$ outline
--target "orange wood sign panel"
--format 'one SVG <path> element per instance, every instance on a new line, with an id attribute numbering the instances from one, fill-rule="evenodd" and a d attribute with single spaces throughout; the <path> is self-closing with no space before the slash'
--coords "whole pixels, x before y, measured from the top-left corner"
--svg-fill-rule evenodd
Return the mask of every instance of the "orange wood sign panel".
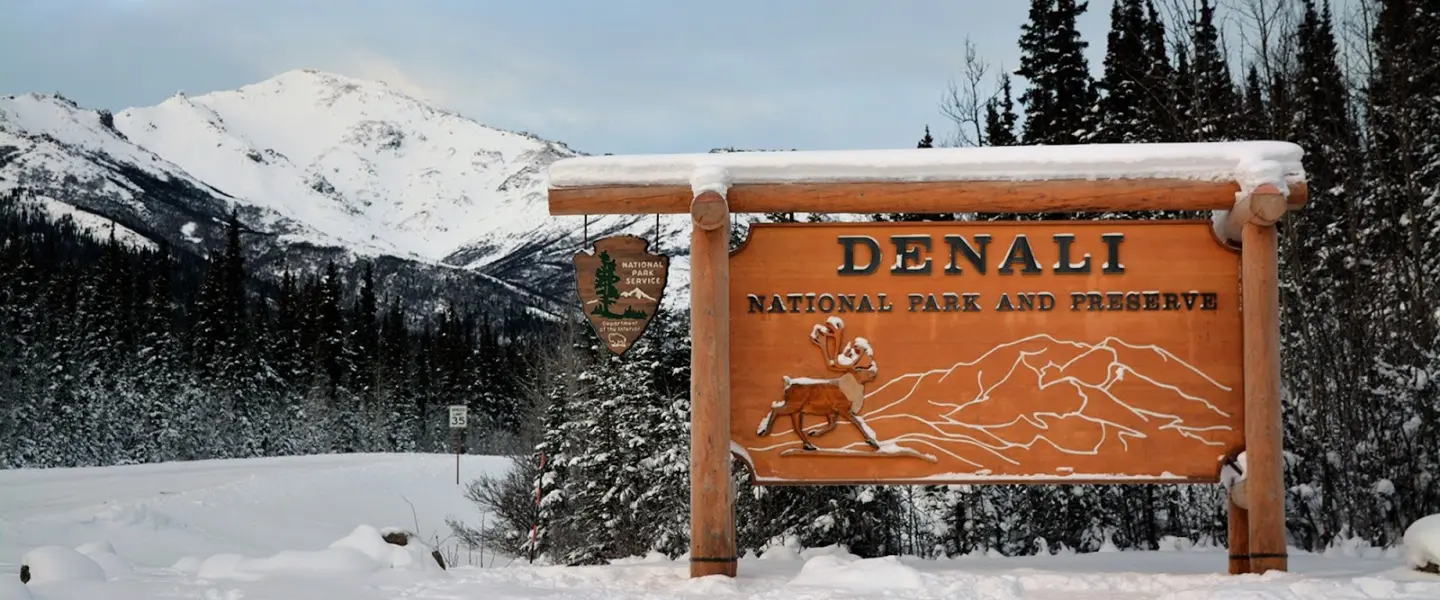
<path id="1" fill-rule="evenodd" d="M 1050 221 L 1020 222 L 758 224 L 730 260 L 731 451 L 751 466 L 757 484 L 1216 481 L 1223 458 L 1244 445 L 1240 254 L 1218 244 L 1207 221 Z"/>

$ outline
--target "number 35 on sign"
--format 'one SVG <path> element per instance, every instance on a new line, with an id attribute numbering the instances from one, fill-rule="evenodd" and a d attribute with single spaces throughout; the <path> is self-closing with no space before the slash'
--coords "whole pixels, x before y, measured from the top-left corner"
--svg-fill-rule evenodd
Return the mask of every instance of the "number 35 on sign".
<path id="1" fill-rule="evenodd" d="M 461 429 L 467 427 L 467 416 L 468 414 L 466 405 L 452 405 L 448 407 L 449 413 L 449 427 L 453 429 Z"/>

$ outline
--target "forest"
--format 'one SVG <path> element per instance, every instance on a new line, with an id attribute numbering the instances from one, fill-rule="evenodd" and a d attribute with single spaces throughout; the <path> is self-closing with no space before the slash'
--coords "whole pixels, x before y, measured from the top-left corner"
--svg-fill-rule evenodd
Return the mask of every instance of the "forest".
<path id="1" fill-rule="evenodd" d="M 231 217 L 226 248 L 204 261 L 161 244 L 146 248 L 82 232 L 73 219 L 52 217 L 21 189 L 0 199 L 0 373 L 0 468 L 116 465 L 145 462 L 272 456 L 334 452 L 454 451 L 445 406 L 467 404 L 474 416 L 466 445 L 476 452 L 513 451 L 522 416 L 514 399 L 528 373 L 531 348 L 546 336 L 543 324 L 493 320 L 477 307 L 455 301 L 436 314 L 409 315 L 399 301 L 383 301 L 367 268 L 361 273 L 359 289 L 347 294 L 334 264 L 307 276 L 285 273 L 278 282 L 260 282 L 243 264 L 240 225 Z"/>
<path id="2" fill-rule="evenodd" d="M 688 550 L 688 324 L 685 313 L 659 312 L 648 333 L 623 359 L 601 348 L 583 320 L 552 322 L 502 320 L 459 298 L 435 314 L 413 315 L 364 275 L 358 290 L 340 290 L 338 267 L 259 283 L 240 258 L 240 235 L 209 259 L 97 240 L 13 197 L 0 204 L 0 419 L 0 467 L 45 467 L 333 452 L 448 450 L 444 405 L 465 402 L 472 410 L 467 452 L 512 456 L 515 470 L 468 484 L 475 515 L 450 523 L 461 538 L 533 560 L 587 565 L 655 551 L 674 557 Z M 1291 140 L 1307 150 L 1310 201 L 1280 224 L 1286 503 L 1291 545 L 1314 552 L 1345 544 L 1391 545 L 1415 518 L 1440 511 L 1440 507 L 1440 143 L 1440 0 L 1357 0 L 1338 13 L 1326 1 L 1276 0 L 1113 0 L 1100 77 L 1093 77 L 1076 19 L 1092 7 L 1072 0 L 1033 0 L 1017 41 L 1023 59 L 1008 70 L 994 70 L 965 43 L 965 69 L 942 93 L 941 109 L 954 131 L 938 141 L 926 124 L 917 147 L 1268 140 Z M 1224 544 L 1226 515 L 1219 485 L 754 487 L 737 464 L 737 534 L 742 553 L 762 553 L 774 544 L 843 545 L 862 556 L 1056 553 Z M 1203 215 L 1147 213 L 1120 215 L 867 215 L 877 221 L 1044 218 L 1177 218 Z M 778 213 L 764 221 L 820 220 L 818 215 Z"/>

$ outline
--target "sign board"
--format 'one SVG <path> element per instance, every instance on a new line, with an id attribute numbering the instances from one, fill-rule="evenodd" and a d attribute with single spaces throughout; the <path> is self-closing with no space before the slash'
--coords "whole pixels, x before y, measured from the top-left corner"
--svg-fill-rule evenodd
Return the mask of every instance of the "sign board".
<path id="1" fill-rule="evenodd" d="M 666 285 L 669 257 L 648 251 L 645 239 L 633 236 L 617 236 L 596 241 L 591 249 L 579 252 L 574 256 L 578 289 L 585 315 L 597 336 L 612 353 L 623 356 L 643 334 L 658 309 Z"/>
<path id="2" fill-rule="evenodd" d="M 756 484 L 1216 481 L 1223 458 L 1244 446 L 1243 332 L 1240 305 L 1240 253 L 1219 244 L 1209 221 L 1035 221 L 1027 222 L 758 224 L 729 261 L 731 446 L 750 465 Z"/>
<path id="3" fill-rule="evenodd" d="M 448 407 L 449 415 L 449 427 L 453 429 L 461 429 L 467 427 L 468 408 L 464 405 L 452 405 Z"/>
<path id="4" fill-rule="evenodd" d="M 1286 570 L 1277 222 L 1308 202 L 1302 147 L 1288 142 L 1256 141 L 894 150 L 569 157 L 549 165 L 549 211 L 554 216 L 689 214 L 690 383 L 690 576 L 737 575 L 732 455 L 739 456 L 758 484 L 858 484 L 1212 482 L 1241 449 L 1247 457 L 1243 503 L 1229 498 L 1227 530 L 1231 574 Z M 763 213 L 1066 213 L 1213 210 L 1210 222 L 1156 221 L 764 224 L 752 227 L 741 249 L 730 252 L 732 215 Z M 590 252 L 576 258 L 587 309 L 615 276 Z M 611 349 L 622 353 L 645 328 L 638 317 Z M 617 327 L 591 316 L 594 328 Z"/>

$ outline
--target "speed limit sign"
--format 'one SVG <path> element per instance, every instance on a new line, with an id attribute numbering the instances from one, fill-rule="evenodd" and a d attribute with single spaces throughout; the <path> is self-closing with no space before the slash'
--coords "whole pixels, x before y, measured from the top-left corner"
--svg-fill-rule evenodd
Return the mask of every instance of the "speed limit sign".
<path id="1" fill-rule="evenodd" d="M 449 427 L 453 429 L 467 428 L 467 416 L 468 414 L 466 405 L 452 405 L 448 407 L 449 411 Z"/>

